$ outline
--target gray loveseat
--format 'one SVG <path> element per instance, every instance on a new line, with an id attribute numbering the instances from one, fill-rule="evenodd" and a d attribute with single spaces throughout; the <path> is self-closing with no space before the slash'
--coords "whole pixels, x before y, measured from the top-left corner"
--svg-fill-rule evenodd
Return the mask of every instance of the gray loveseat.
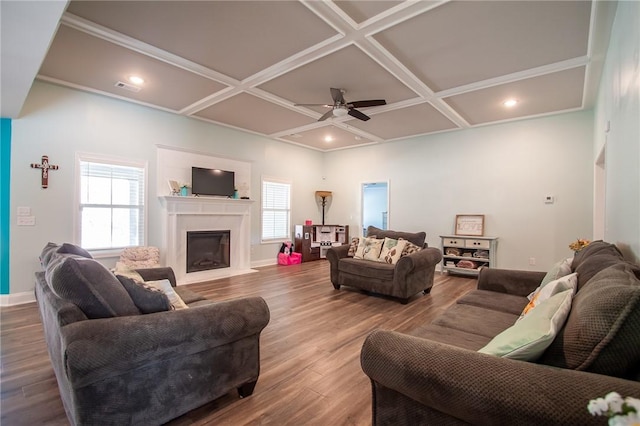
<path id="1" fill-rule="evenodd" d="M 73 425 L 152 425 L 164 423 L 236 389 L 242 398 L 252 393 L 259 374 L 259 335 L 269 320 L 269 311 L 264 299 L 255 297 L 219 302 L 211 301 L 188 289 L 175 286 L 175 277 L 170 267 L 138 270 L 145 281 L 168 279 L 176 292 L 190 308 L 173 311 L 164 293 L 137 285 L 128 287 L 81 248 L 68 244 L 58 246 L 50 243 L 43 251 L 40 259 L 45 270 L 36 274 L 35 292 L 44 327 L 46 342 L 67 416 Z"/>
<path id="2" fill-rule="evenodd" d="M 420 292 L 429 293 L 433 285 L 435 268 L 442 258 L 442 254 L 439 249 L 427 247 L 425 243 L 426 234 L 423 232 L 413 233 L 384 230 L 369 225 L 367 229 L 367 235 L 382 239 L 386 237 L 396 239 L 402 238 L 411 242 L 423 250 L 401 257 L 396 264 L 391 264 L 362 259 L 357 259 L 348 255 L 350 244 L 329 248 L 326 256 L 330 264 L 330 278 L 335 289 L 339 289 L 343 285 L 358 288 L 362 290 L 398 298 L 404 304 L 408 303 L 410 298 Z"/>
<path id="3" fill-rule="evenodd" d="M 361 365 L 373 384 L 373 425 L 464 424 L 491 425 L 606 425 L 606 418 L 591 416 L 586 408 L 589 401 L 613 391 L 623 396 L 640 398 L 640 267 L 625 262 L 615 246 L 599 241 L 591 244 L 573 257 L 571 269 L 578 274 L 578 289 L 573 299 L 567 320 L 551 344 L 536 362 L 519 361 L 477 352 L 496 335 L 513 324 L 528 301 L 526 296 L 538 286 L 545 273 L 493 269 L 483 269 L 479 275 L 477 289 L 462 297 L 433 322 L 407 335 L 379 329 L 368 336 L 361 351 Z"/>

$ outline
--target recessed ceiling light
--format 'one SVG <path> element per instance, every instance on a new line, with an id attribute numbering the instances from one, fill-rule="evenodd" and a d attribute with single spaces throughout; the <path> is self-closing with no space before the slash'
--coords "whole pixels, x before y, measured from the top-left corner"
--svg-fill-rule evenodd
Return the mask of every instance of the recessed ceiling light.
<path id="1" fill-rule="evenodd" d="M 331 142 L 333 141 L 333 137 L 329 135 L 325 137 L 324 140 L 326 142 Z"/>
<path id="2" fill-rule="evenodd" d="M 144 83 L 144 79 L 138 76 L 134 75 L 130 76 L 129 76 L 128 80 L 132 83 L 137 85 L 141 85 Z"/>
<path id="3" fill-rule="evenodd" d="M 510 108 L 515 106 L 518 104 L 518 100 L 514 99 L 508 99 L 503 102 L 503 105 L 508 108 Z"/>

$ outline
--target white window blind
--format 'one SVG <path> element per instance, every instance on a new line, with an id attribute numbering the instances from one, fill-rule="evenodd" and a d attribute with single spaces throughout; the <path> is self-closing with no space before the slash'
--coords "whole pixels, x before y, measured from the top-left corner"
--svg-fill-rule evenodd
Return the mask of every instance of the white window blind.
<path id="1" fill-rule="evenodd" d="M 103 250 L 133 246 L 144 245 L 145 216 L 145 166 L 135 166 L 92 160 L 87 160 L 79 158 L 79 173 L 80 245 L 86 249 Z"/>
<path id="2" fill-rule="evenodd" d="M 289 183 L 273 181 L 274 180 L 263 179 L 262 184 L 262 241 L 283 240 L 290 239 L 290 190 L 291 186 Z"/>

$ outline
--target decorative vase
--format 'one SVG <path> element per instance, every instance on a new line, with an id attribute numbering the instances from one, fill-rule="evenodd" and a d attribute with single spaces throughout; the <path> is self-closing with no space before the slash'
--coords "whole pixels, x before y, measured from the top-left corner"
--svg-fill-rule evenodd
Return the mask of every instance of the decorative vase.
<path id="1" fill-rule="evenodd" d="M 184 187 L 181 187 L 180 194 L 182 196 L 187 196 L 188 194 L 188 188 L 186 186 L 182 186 Z"/>

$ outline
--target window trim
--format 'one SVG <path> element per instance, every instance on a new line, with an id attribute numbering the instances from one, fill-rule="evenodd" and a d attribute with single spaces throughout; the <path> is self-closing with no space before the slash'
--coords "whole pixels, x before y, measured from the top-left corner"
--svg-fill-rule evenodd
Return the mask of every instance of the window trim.
<path id="1" fill-rule="evenodd" d="M 292 214 L 292 199 L 293 185 L 291 180 L 287 179 L 270 176 L 261 176 L 260 193 L 260 238 L 261 244 L 270 244 L 286 242 L 291 240 L 292 224 L 291 220 Z M 265 182 L 285 184 L 289 185 L 289 198 L 288 221 L 288 229 L 287 236 L 282 238 L 264 239 L 264 225 L 263 216 L 264 212 L 263 187 Z"/>
<path id="2" fill-rule="evenodd" d="M 73 240 L 75 244 L 80 245 L 81 241 L 80 189 L 81 181 L 81 172 L 80 161 L 104 163 L 114 165 L 143 168 L 144 200 L 144 205 L 142 211 L 144 227 L 141 246 L 147 245 L 148 231 L 149 226 L 148 217 L 149 185 L 148 176 L 148 160 L 138 160 L 102 154 L 82 152 L 76 152 L 75 157 L 75 166 L 74 187 Z M 88 250 L 94 258 L 105 258 L 119 256 L 123 248 L 110 248 L 108 249 L 90 249 Z"/>

